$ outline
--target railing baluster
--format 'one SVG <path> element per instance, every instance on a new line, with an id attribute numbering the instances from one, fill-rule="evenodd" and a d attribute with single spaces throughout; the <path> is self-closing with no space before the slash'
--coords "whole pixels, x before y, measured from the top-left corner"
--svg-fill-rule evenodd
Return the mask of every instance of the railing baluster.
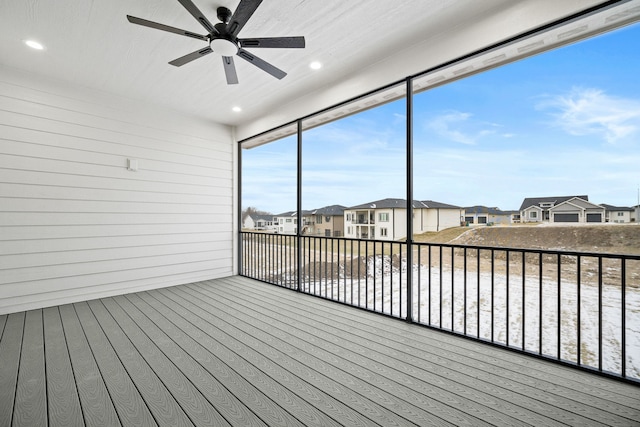
<path id="1" fill-rule="evenodd" d="M 463 278 L 464 294 L 463 317 L 464 315 L 463 322 L 463 331 L 464 335 L 467 335 L 467 304 L 468 300 L 467 293 L 467 249 L 465 246 L 463 249 Z"/>
<path id="2" fill-rule="evenodd" d="M 427 280 L 428 288 L 428 299 L 427 303 L 428 324 L 431 325 L 432 323 L 431 310 L 431 306 L 432 302 L 431 295 L 432 294 L 431 289 L 432 279 L 431 275 L 432 255 L 431 251 L 432 247 L 433 246 L 429 245 L 427 246 L 428 250 L 428 282 Z"/>
<path id="3" fill-rule="evenodd" d="M 576 292 L 577 302 L 576 300 L 577 308 L 577 320 L 576 325 L 577 329 L 576 334 L 576 350 L 577 364 L 580 365 L 582 364 L 581 359 L 581 257 L 582 256 L 578 255 L 577 260 L 577 287 Z"/>
<path id="4" fill-rule="evenodd" d="M 368 267 L 369 263 L 368 248 L 368 241 L 369 240 L 365 241 L 365 305 L 368 310 L 369 306 L 369 298 L 368 279 Z"/>
<path id="5" fill-rule="evenodd" d="M 453 247 L 450 248 L 451 254 L 451 288 L 450 292 L 451 298 L 451 330 L 455 332 L 455 322 L 454 318 L 455 312 L 455 289 L 454 284 L 455 276 L 454 255 L 454 251 Z"/>
<path id="6" fill-rule="evenodd" d="M 541 251 L 538 258 L 539 258 L 538 264 L 539 266 L 539 314 L 538 318 L 539 326 L 539 339 L 538 343 L 539 349 L 539 355 L 543 355 L 543 255 Z"/>
<path id="7" fill-rule="evenodd" d="M 422 266 L 421 261 L 421 255 L 422 251 L 420 246 L 419 245 L 417 246 L 418 252 L 418 282 L 417 291 L 418 323 L 422 322 L 421 321 L 421 306 L 422 308 L 421 299 L 421 284 L 422 280 L 421 273 L 422 268 L 420 267 Z M 410 250 L 413 250 L 413 244 L 411 248 Z"/>
<path id="8" fill-rule="evenodd" d="M 385 274 L 384 275 L 385 259 L 384 261 L 385 255 L 384 256 L 385 250 L 385 244 L 383 241 L 381 244 L 381 299 L 381 312 L 385 313 L 384 300 L 384 292 L 385 284 L 384 280 Z"/>
<path id="9" fill-rule="evenodd" d="M 557 359 L 560 360 L 561 358 L 561 256 L 559 253 L 557 256 Z"/>
<path id="10" fill-rule="evenodd" d="M 622 257 L 621 262 L 621 334 L 622 332 L 621 341 L 621 374 L 622 378 L 626 378 L 626 331 L 627 333 L 626 324 L 626 259 Z"/>
<path id="11" fill-rule="evenodd" d="M 377 303 L 377 289 L 376 284 L 377 280 L 376 257 L 376 243 L 374 240 L 373 245 L 373 310 L 376 311 Z"/>
<path id="12" fill-rule="evenodd" d="M 353 262 L 354 257 L 353 246 L 353 240 L 350 240 L 350 264 L 349 262 L 350 269 L 349 267 L 350 275 L 350 302 L 353 306 L 353 279 L 354 275 Z M 345 251 L 346 253 L 346 248 Z"/>
<path id="13" fill-rule="evenodd" d="M 506 333 L 506 345 L 509 346 L 510 344 L 510 336 L 509 334 L 510 330 L 509 326 L 510 322 L 510 279 L 510 252 L 508 249 L 506 252 L 506 295 L 506 319 L 505 323 Z"/>
<path id="14" fill-rule="evenodd" d="M 476 288 L 477 294 L 477 323 L 476 327 L 477 331 L 477 338 L 480 339 L 480 331 L 481 309 L 481 286 L 480 288 L 481 280 L 480 268 L 481 266 L 481 258 L 480 260 L 481 254 L 479 247 L 476 251 L 477 255 L 477 265 L 476 263 L 477 271 L 477 290 Z"/>
<path id="15" fill-rule="evenodd" d="M 443 327 L 442 323 L 443 317 L 443 247 L 439 245 L 439 296 L 440 300 L 439 315 L 439 329 Z"/>
<path id="16" fill-rule="evenodd" d="M 522 351 L 525 351 L 526 345 L 526 331 L 525 327 L 526 323 L 526 282 L 525 278 L 526 274 L 526 255 L 525 251 L 522 251 L 522 285 L 521 298 L 522 302 L 521 313 L 522 311 L 521 323 Z"/>
<path id="17" fill-rule="evenodd" d="M 602 256 L 598 256 L 598 307 L 599 311 L 598 316 L 598 370 L 602 373 L 603 365 L 602 367 L 603 347 L 602 345 L 603 341 L 602 328 L 603 306 L 602 302 L 603 298 L 603 280 L 602 267 L 603 265 L 602 260 L 603 260 Z"/>
<path id="18" fill-rule="evenodd" d="M 491 342 L 494 342 L 494 323 L 495 325 L 494 318 L 494 292 L 495 282 L 494 284 L 495 276 L 495 254 L 494 249 L 491 249 L 491 293 L 490 291 L 491 297 L 491 329 L 490 338 Z"/>

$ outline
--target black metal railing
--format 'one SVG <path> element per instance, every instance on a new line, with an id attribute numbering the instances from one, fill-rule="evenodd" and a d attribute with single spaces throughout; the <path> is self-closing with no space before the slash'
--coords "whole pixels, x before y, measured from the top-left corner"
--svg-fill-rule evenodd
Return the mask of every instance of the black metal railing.
<path id="1" fill-rule="evenodd" d="M 245 276 L 405 320 L 409 311 L 413 322 L 526 353 L 633 381 L 640 381 L 640 256 L 578 252 L 418 243 L 411 244 L 413 264 L 407 265 L 407 243 L 314 236 L 291 236 L 243 232 L 241 236 L 243 260 L 240 273 Z M 407 307 L 408 273 L 412 280 L 412 308 Z"/>

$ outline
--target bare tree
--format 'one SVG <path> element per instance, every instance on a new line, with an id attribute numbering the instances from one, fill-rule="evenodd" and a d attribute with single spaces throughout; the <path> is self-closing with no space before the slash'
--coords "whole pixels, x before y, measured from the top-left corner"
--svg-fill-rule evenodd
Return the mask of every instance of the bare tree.
<path id="1" fill-rule="evenodd" d="M 272 215 L 269 212 L 257 209 L 256 207 L 251 207 L 251 206 L 244 209 L 243 208 L 242 215 L 242 222 L 244 222 L 247 216 L 252 215 L 252 216 L 259 215 Z"/>

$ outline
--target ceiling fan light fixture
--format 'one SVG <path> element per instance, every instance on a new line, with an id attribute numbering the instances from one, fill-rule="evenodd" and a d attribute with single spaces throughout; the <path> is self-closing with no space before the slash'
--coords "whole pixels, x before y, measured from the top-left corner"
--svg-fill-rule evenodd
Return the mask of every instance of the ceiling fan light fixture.
<path id="1" fill-rule="evenodd" d="M 31 48 L 32 48 L 36 50 L 44 50 L 44 46 L 40 43 L 34 40 L 25 40 L 24 43 Z"/>
<path id="2" fill-rule="evenodd" d="M 222 56 L 228 57 L 233 56 L 237 54 L 239 49 L 237 44 L 231 41 L 224 38 L 219 38 L 211 40 L 210 45 L 211 49 L 216 53 Z"/>

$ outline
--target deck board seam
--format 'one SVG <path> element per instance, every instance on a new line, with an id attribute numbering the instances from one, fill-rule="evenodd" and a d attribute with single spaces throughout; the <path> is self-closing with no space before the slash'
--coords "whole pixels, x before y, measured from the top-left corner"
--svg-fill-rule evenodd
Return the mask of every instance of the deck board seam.
<path id="1" fill-rule="evenodd" d="M 20 342 L 20 348 L 18 354 L 18 365 L 17 365 L 15 382 L 14 393 L 13 406 L 11 412 L 12 414 L 10 418 L 10 425 L 14 426 L 14 420 L 16 408 L 17 398 L 17 393 L 19 381 L 20 371 L 22 363 L 22 353 L 24 344 L 25 334 L 26 316 L 26 312 L 24 312 L 22 322 L 22 332 Z"/>
<path id="2" fill-rule="evenodd" d="M 61 327 L 62 337 L 64 341 L 64 346 L 68 359 L 69 365 L 71 369 L 71 373 L 73 378 L 74 388 L 76 392 L 76 395 L 82 416 L 82 419 L 85 426 L 87 425 L 87 421 L 85 411 L 82 400 L 80 397 L 80 395 L 77 384 L 78 383 L 75 371 L 73 367 L 73 362 L 71 358 L 70 351 L 68 346 L 67 333 L 64 327 L 64 325 L 59 307 L 60 306 L 55 306 L 55 310 L 58 316 L 60 323 Z"/>

